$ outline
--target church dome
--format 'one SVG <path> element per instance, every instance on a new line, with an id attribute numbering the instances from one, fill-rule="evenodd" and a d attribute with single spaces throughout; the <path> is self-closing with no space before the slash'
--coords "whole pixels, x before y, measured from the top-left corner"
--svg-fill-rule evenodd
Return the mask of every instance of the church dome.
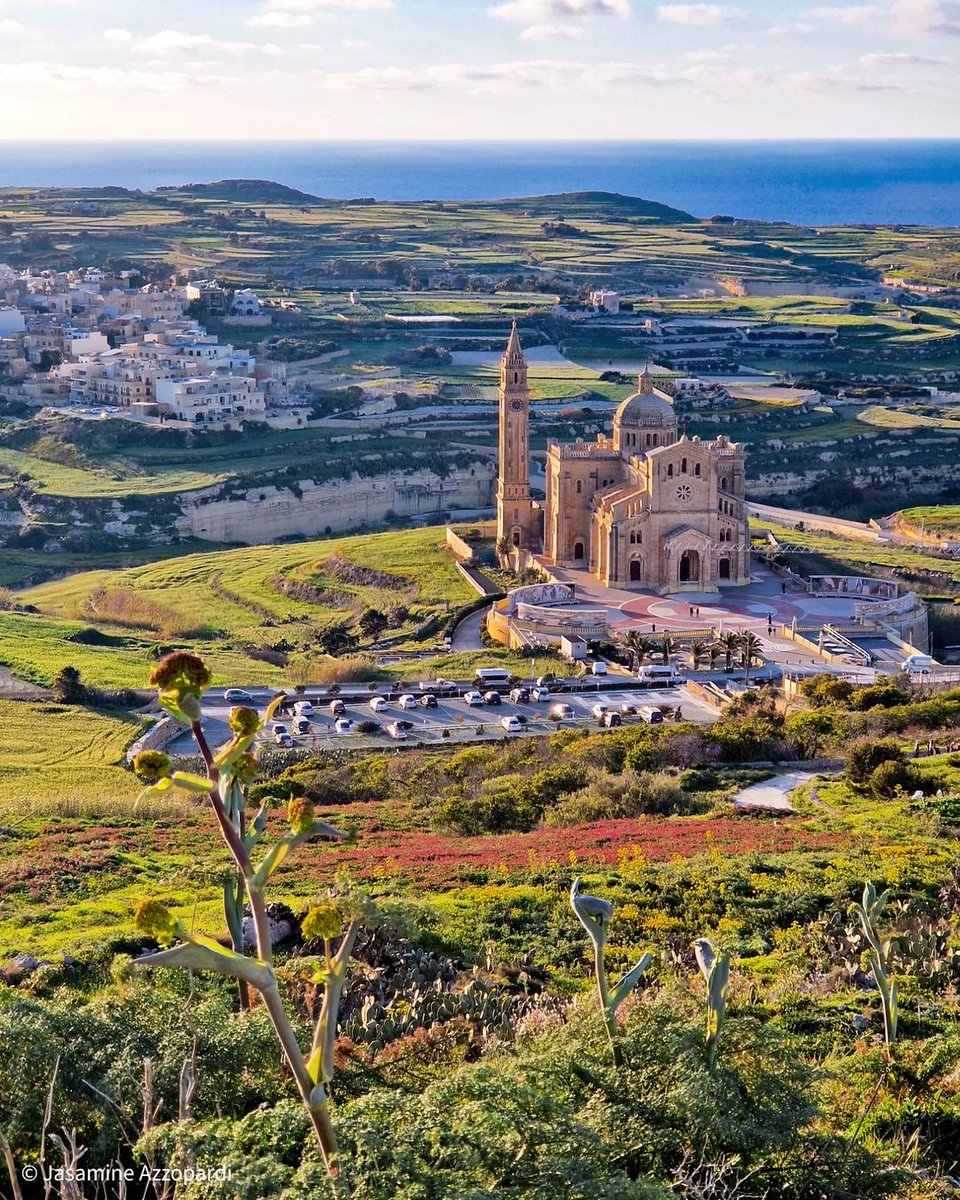
<path id="1" fill-rule="evenodd" d="M 618 408 L 615 418 L 615 427 L 642 428 L 676 428 L 676 415 L 672 404 L 665 394 L 655 389 L 649 371 L 645 370 L 640 377 L 638 392 L 626 399 Z"/>

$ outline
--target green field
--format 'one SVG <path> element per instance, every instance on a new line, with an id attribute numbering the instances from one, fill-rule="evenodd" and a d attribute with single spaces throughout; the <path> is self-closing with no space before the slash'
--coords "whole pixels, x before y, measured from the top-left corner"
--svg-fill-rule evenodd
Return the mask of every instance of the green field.
<path id="1" fill-rule="evenodd" d="M 88 682 L 106 686 L 142 686 L 151 659 L 164 644 L 191 645 L 208 656 L 219 683 L 283 683 L 283 667 L 255 658 L 257 650 L 278 648 L 281 655 L 312 653 L 317 632 L 330 624 L 352 624 L 366 608 L 387 612 L 401 605 L 408 613 L 389 633 L 403 644 L 423 622 L 470 602 L 477 595 L 458 574 L 438 528 L 424 530 L 195 554 L 126 569 L 82 572 L 14 594 L 17 603 L 33 605 L 40 613 L 0 612 L 0 661 L 24 679 L 47 684 L 66 662 L 79 668 Z M 91 629 L 100 633 L 92 643 L 82 640 Z M 361 570 L 359 582 L 350 580 L 353 567 Z"/>

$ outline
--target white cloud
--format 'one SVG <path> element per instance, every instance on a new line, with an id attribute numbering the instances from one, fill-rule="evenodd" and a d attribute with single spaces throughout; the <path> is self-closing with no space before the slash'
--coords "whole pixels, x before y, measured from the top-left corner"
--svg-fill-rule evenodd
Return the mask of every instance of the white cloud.
<path id="1" fill-rule="evenodd" d="M 0 87 L 5 91 L 15 90 L 21 85 L 30 88 L 41 86 L 62 92 L 77 92 L 91 87 L 122 92 L 136 91 L 163 94 L 182 92 L 194 85 L 207 86 L 222 86 L 233 81 L 214 74 L 186 74 L 169 70 L 128 69 L 112 66 L 87 66 L 40 60 L 4 64 L 0 82 Z"/>
<path id="2" fill-rule="evenodd" d="M 582 26 L 578 24 L 561 25 L 543 24 L 536 24 L 523 29 L 520 35 L 522 41 L 544 41 L 556 38 L 579 38 L 584 36 L 585 32 Z"/>
<path id="3" fill-rule="evenodd" d="M 960 4 L 955 0 L 893 0 L 890 12 L 892 31 L 897 34 L 911 36 L 915 35 L 926 36 L 941 34 L 960 35 Z"/>
<path id="4" fill-rule="evenodd" d="M 905 52 L 898 53 L 870 53 L 862 55 L 858 60 L 861 65 L 866 66 L 907 65 L 912 64 L 933 65 L 939 64 L 943 61 Z"/>
<path id="5" fill-rule="evenodd" d="M 391 10 L 395 5 L 395 0 L 267 0 L 265 8 L 247 20 L 246 24 L 251 27 L 280 28 L 291 29 L 304 27 L 313 23 L 315 19 L 330 16 L 335 12 L 366 12 Z"/>
<path id="6" fill-rule="evenodd" d="M 696 26 L 712 26 L 747 15 L 743 8 L 727 5 L 701 3 L 697 4 L 675 4 L 661 5 L 657 10 L 657 15 L 660 20 L 681 25 Z"/>
<path id="7" fill-rule="evenodd" d="M 815 7 L 809 15 L 815 20 L 832 21 L 848 24 L 857 24 L 871 20 L 879 16 L 880 10 L 876 5 L 856 5 L 852 6 L 823 5 Z"/>
<path id="8" fill-rule="evenodd" d="M 455 63 L 430 66 L 418 70 L 399 66 L 380 68 L 370 67 L 351 72 L 317 72 L 317 79 L 324 88 L 339 91 L 375 91 L 412 93 L 446 89 L 456 93 L 499 94 L 531 88 L 567 91 L 573 86 L 585 91 L 603 91 L 612 85 L 631 86 L 653 86 L 670 85 L 676 82 L 676 72 L 668 67 L 646 66 L 628 62 L 589 63 L 565 60 L 528 60 L 482 65 Z"/>
<path id="9" fill-rule="evenodd" d="M 582 20 L 595 17 L 616 17 L 627 20 L 631 14 L 630 0 L 510 0 L 487 9 L 489 16 L 504 20 L 545 25 L 564 20 Z"/>
<path id="10" fill-rule="evenodd" d="M 106 30 L 104 37 L 114 44 L 127 46 L 131 53 L 153 60 L 176 60 L 200 53 L 239 58 L 254 52 L 279 53 L 279 48 L 271 45 L 262 46 L 247 42 L 237 42 L 221 40 L 208 34 L 191 34 L 175 30 L 164 30 L 140 39 L 128 31 L 115 28 Z"/>

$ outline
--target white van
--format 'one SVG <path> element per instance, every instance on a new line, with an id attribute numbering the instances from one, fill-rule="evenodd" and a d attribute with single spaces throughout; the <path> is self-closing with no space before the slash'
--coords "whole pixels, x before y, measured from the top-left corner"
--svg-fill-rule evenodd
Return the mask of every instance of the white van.
<path id="1" fill-rule="evenodd" d="M 606 675 L 608 672 L 607 663 L 604 661 L 596 661 L 591 664 L 591 671 L 594 676 Z"/>
<path id="2" fill-rule="evenodd" d="M 675 667 L 668 665 L 646 664 L 641 667 L 637 677 L 646 682 L 671 683 L 682 681 L 684 677 Z"/>
<path id="3" fill-rule="evenodd" d="M 501 668 L 480 668 L 475 671 L 475 678 L 478 683 L 487 686 L 500 684 L 505 685 L 509 683 L 513 675 L 509 670 Z"/>
<path id="4" fill-rule="evenodd" d="M 901 667 L 903 671 L 913 672 L 920 671 L 931 671 L 936 663 L 932 656 L 924 654 L 914 654 L 909 656 L 902 662 Z"/>

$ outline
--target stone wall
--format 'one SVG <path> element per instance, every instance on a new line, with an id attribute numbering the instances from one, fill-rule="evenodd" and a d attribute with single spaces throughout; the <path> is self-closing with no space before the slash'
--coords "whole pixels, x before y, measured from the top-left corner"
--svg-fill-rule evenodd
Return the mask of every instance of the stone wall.
<path id="1" fill-rule="evenodd" d="M 365 478 L 354 475 L 351 479 L 318 485 L 306 480 L 299 485 L 300 496 L 289 489 L 253 488 L 237 499 L 185 498 L 182 516 L 176 521 L 178 534 L 216 542 L 255 544 L 292 536 L 313 537 L 327 533 L 351 532 L 362 526 L 376 526 L 389 517 L 428 517 L 452 510 L 473 510 L 487 508 L 492 504 L 495 469 L 491 463 L 478 462 L 466 469 L 454 470 L 444 478 L 427 470 Z"/>

